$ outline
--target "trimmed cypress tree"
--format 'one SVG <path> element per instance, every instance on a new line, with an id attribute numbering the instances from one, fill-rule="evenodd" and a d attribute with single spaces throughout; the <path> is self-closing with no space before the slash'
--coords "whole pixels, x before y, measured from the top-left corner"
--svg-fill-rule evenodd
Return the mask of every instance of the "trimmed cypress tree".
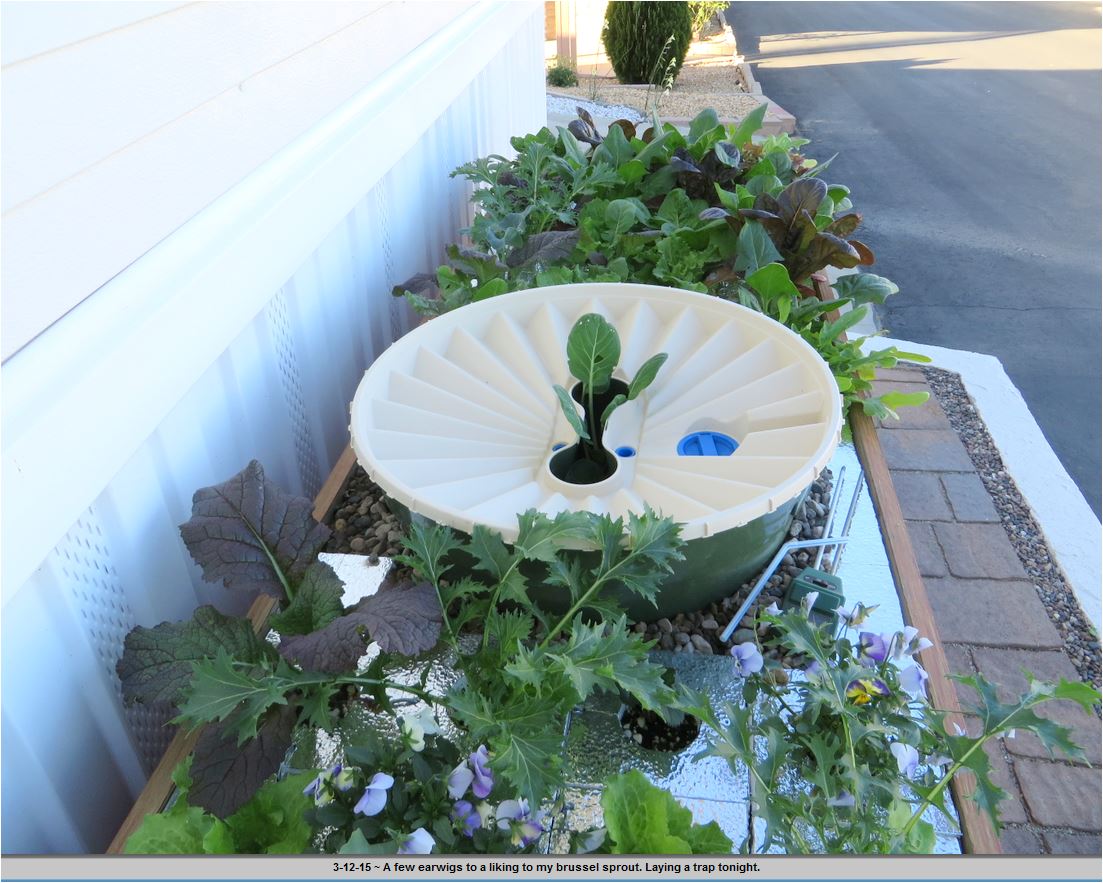
<path id="1" fill-rule="evenodd" d="M 692 19 L 688 2 L 652 2 L 648 0 L 615 0 L 607 5 L 602 37 L 606 53 L 619 80 L 624 83 L 648 83 L 660 85 L 670 71 L 675 78 L 684 62 L 692 36 Z"/>

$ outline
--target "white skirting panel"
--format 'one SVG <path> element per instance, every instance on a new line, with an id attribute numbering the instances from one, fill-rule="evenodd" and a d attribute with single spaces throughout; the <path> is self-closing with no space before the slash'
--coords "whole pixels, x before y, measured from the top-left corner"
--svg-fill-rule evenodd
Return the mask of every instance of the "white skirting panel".
<path id="1" fill-rule="evenodd" d="M 3 452 L 3 853 L 98 852 L 106 846 L 168 740 L 164 709 L 124 710 L 114 668 L 129 628 L 185 617 L 200 602 L 240 613 L 243 602 L 200 580 L 176 528 L 188 518 L 193 490 L 223 480 L 254 458 L 286 489 L 313 497 L 347 442 L 348 406 L 359 378 L 375 356 L 409 327 L 412 318 L 390 288 L 413 273 L 433 268 L 469 217 L 466 188 L 447 174 L 468 158 L 509 150 L 508 138 L 543 125 L 543 21 L 539 4 L 482 3 L 419 49 L 412 59 L 272 160 L 120 275 L 6 363 Z"/>

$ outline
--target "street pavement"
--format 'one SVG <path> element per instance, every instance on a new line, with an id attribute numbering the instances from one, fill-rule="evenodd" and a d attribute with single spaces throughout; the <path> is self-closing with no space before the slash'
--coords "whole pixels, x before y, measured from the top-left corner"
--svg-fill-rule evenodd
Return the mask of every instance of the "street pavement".
<path id="1" fill-rule="evenodd" d="M 751 63 L 766 95 L 797 116 L 798 133 L 814 140 L 808 151 L 821 160 L 840 152 L 825 178 L 850 186 L 855 207 L 866 219 L 857 235 L 878 255 L 873 270 L 896 281 L 902 291 L 879 312 L 880 323 L 896 338 L 996 355 L 1022 393 L 1048 441 L 1096 514 L 1100 514 L 1101 406 L 1101 142 L 1100 11 L 1096 3 L 850 3 L 735 2 L 728 11 L 740 51 Z"/>

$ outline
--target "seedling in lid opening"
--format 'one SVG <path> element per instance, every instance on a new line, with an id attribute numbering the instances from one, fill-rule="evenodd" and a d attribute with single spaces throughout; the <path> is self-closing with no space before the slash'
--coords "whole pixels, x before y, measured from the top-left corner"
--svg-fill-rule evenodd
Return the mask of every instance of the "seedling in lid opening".
<path id="1" fill-rule="evenodd" d="M 574 325 L 568 337 L 566 350 L 569 370 L 578 381 L 572 394 L 558 384 L 554 388 L 562 409 L 570 425 L 579 436 L 578 443 L 557 453 L 551 460 L 551 470 L 556 477 L 574 484 L 592 484 L 608 478 L 616 470 L 617 460 L 602 444 L 603 433 L 610 418 L 618 407 L 637 398 L 654 380 L 667 357 L 667 353 L 660 353 L 648 359 L 628 384 L 612 377 L 621 357 L 620 341 L 616 328 L 600 315 L 591 313 L 581 317 Z M 583 407 L 585 417 L 580 416 L 575 407 L 576 401 Z"/>

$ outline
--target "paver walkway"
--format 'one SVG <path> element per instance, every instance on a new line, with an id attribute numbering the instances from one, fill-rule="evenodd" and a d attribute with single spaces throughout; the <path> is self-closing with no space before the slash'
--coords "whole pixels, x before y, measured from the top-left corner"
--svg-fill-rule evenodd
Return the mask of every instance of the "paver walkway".
<path id="1" fill-rule="evenodd" d="M 900 409 L 900 421 L 887 421 L 878 431 L 950 665 L 955 674 L 980 674 L 1012 691 L 1025 690 L 1024 668 L 1045 679 L 1078 678 L 1060 637 L 1008 537 L 999 516 L 967 452 L 933 395 L 924 406 Z M 1053 760 L 1032 735 L 1026 734 L 988 744 L 994 781 L 1010 795 L 1000 808 L 1006 825 L 1000 841 L 1007 854 L 1069 853 L 1101 854 L 1101 774 L 1100 720 L 1071 703 L 1049 705 L 1043 714 L 1073 729 L 1073 739 L 1084 748 L 1088 764 Z M 880 372 L 875 395 L 893 388 L 905 393 L 930 389 L 919 369 L 900 368 Z"/>

